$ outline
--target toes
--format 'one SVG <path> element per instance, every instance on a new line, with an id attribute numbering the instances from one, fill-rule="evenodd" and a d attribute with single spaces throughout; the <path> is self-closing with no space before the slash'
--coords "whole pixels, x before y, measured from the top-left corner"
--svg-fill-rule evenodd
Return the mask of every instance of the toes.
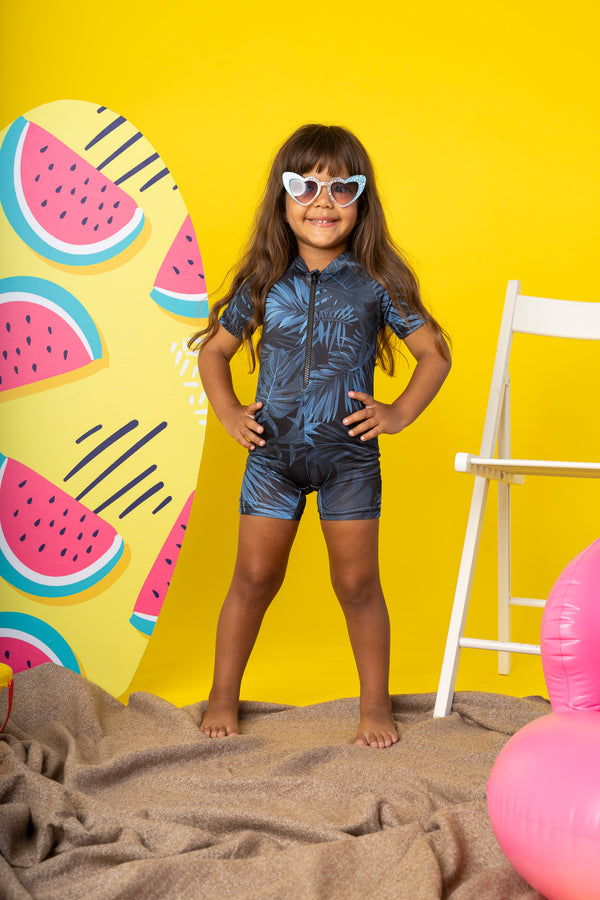
<path id="1" fill-rule="evenodd" d="M 369 742 L 367 737 L 363 734 L 359 734 L 356 738 L 354 742 L 355 745 L 364 746 L 368 746 Z"/>

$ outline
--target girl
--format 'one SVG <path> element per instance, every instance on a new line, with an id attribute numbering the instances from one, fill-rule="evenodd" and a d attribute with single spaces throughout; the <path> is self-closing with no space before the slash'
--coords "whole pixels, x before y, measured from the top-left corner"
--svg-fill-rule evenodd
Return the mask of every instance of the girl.
<path id="1" fill-rule="evenodd" d="M 357 137 L 342 127 L 309 124 L 297 129 L 276 154 L 246 252 L 236 268 L 231 288 L 212 308 L 207 328 L 193 336 L 189 345 L 198 347 L 201 380 L 215 413 L 231 437 L 249 451 L 241 492 L 238 548 L 233 578 L 219 616 L 213 684 L 200 730 L 212 738 L 239 734 L 238 701 L 243 673 L 266 610 L 280 588 L 308 492 L 315 491 L 329 558 L 332 584 L 344 612 L 360 680 L 360 719 L 355 744 L 386 748 L 398 740 L 388 688 L 390 646 L 389 619 L 379 579 L 378 540 L 381 488 L 377 435 L 399 433 L 417 418 L 438 392 L 450 369 L 450 355 L 443 331 L 422 304 L 415 276 L 396 248 L 388 232 L 369 157 Z M 390 405 L 373 398 L 374 363 L 393 373 L 392 331 L 403 340 L 417 363 L 405 391 Z M 244 342 L 255 366 L 255 352 L 261 356 L 256 400 L 246 406 L 233 391 L 229 361 Z M 251 339 L 259 329 L 261 333 L 256 352 Z"/>

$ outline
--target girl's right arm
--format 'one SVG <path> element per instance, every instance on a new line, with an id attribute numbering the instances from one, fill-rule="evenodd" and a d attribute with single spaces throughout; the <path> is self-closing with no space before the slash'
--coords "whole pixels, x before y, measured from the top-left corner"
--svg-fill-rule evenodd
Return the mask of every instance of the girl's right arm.
<path id="1" fill-rule="evenodd" d="M 260 436 L 263 431 L 262 426 L 255 421 L 255 414 L 262 406 L 262 402 L 254 402 L 246 406 L 242 405 L 234 392 L 230 366 L 231 359 L 241 345 L 242 341 L 234 337 L 224 327 L 220 326 L 215 336 L 201 346 L 198 355 L 198 366 L 203 388 L 216 415 L 231 437 L 248 450 L 254 450 L 256 445 L 264 446 L 265 442 Z"/>

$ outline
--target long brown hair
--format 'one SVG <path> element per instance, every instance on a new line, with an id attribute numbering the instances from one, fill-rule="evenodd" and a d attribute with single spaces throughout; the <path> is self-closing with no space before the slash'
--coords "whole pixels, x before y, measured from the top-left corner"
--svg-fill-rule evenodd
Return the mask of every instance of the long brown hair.
<path id="1" fill-rule="evenodd" d="M 219 315 L 242 286 L 248 290 L 254 312 L 243 332 L 253 370 L 260 351 L 260 339 L 255 350 L 252 336 L 263 324 L 266 299 L 270 289 L 279 280 L 298 253 L 296 238 L 285 218 L 285 191 L 282 184 L 282 176 L 285 171 L 302 173 L 327 169 L 334 177 L 346 169 L 349 174 L 362 174 L 366 176 L 366 186 L 358 201 L 357 222 L 350 239 L 349 249 L 358 263 L 387 290 L 395 306 L 404 316 L 404 308 L 420 314 L 434 329 L 438 349 L 445 358 L 449 354 L 444 340 L 445 332 L 423 305 L 416 276 L 390 235 L 376 186 L 373 166 L 363 144 L 344 127 L 308 124 L 295 131 L 281 147 L 274 159 L 244 254 L 236 266 L 231 284 L 225 295 L 212 306 L 207 326 L 190 337 L 189 346 L 195 348 L 215 335 L 219 326 Z M 394 374 L 394 356 L 391 331 L 383 327 L 378 336 L 377 361 L 384 371 Z"/>

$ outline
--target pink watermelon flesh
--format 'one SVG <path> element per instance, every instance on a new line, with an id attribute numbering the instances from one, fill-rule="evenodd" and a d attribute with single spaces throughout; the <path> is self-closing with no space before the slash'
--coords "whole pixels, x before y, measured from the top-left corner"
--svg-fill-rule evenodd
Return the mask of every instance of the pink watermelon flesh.
<path id="1" fill-rule="evenodd" d="M 141 623 L 147 626 L 139 629 L 150 634 L 153 625 L 156 621 L 161 610 L 181 548 L 191 510 L 194 492 L 192 492 L 177 519 L 151 569 L 142 587 L 134 608 L 134 612 L 130 621 L 138 628 Z"/>
<path id="2" fill-rule="evenodd" d="M 1 660 L 11 667 L 14 674 L 49 662 L 56 662 L 55 658 L 47 653 L 42 649 L 33 645 L 27 640 L 14 637 L 1 637 L 2 651 L 2 656 Z"/>
<path id="3" fill-rule="evenodd" d="M 158 272 L 154 287 L 159 290 L 167 291 L 178 296 L 190 295 L 195 297 L 206 293 L 204 272 L 198 243 L 190 216 L 188 215 L 173 242 Z"/>
<path id="4" fill-rule="evenodd" d="M 28 301 L 13 301 L 0 304 L 0 332 L 3 337 L 3 348 L 0 358 L 0 389 L 5 390 L 32 383 L 77 369 L 88 364 L 94 358 L 69 324 L 57 313 L 30 300 Z"/>
<path id="5" fill-rule="evenodd" d="M 0 456 L 0 501 L 3 575 L 16 586 L 46 596 L 62 596 L 82 590 L 98 581 L 115 565 L 123 550 L 123 542 L 113 527 L 79 502 L 31 469 L 15 460 Z M 10 570 L 11 566 L 15 566 L 14 579 Z"/>
<path id="6" fill-rule="evenodd" d="M 21 157 L 21 183 L 25 199 L 38 224 L 55 238 L 67 244 L 85 246 L 113 237 L 133 220 L 137 207 L 133 199 L 81 157 L 47 131 L 34 123 L 29 122 Z"/>

